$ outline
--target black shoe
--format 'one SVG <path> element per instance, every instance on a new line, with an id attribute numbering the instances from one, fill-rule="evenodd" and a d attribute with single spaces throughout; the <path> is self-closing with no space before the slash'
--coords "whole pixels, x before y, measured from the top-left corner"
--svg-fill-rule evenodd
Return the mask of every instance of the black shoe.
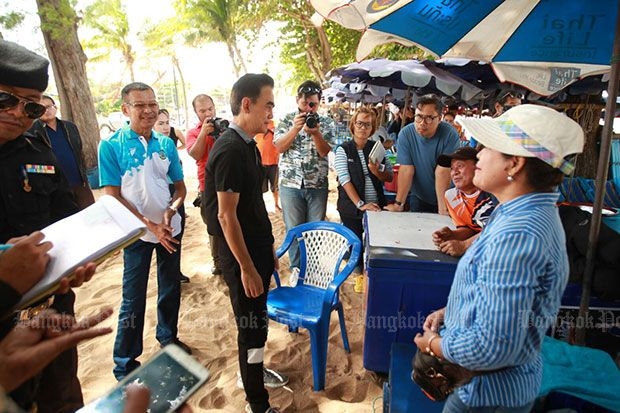
<path id="1" fill-rule="evenodd" d="M 190 282 L 190 278 L 182 274 L 180 276 L 180 283 L 188 283 Z"/>
<path id="2" fill-rule="evenodd" d="M 160 348 L 162 348 L 169 344 L 174 344 L 180 347 L 182 350 L 191 355 L 192 353 L 192 351 L 190 347 L 178 339 L 176 339 L 171 342 L 166 344 L 160 344 Z"/>
<path id="3" fill-rule="evenodd" d="M 222 275 L 223 273 L 221 269 L 222 268 L 217 267 L 213 267 L 212 270 L 212 274 L 215 275 Z"/>

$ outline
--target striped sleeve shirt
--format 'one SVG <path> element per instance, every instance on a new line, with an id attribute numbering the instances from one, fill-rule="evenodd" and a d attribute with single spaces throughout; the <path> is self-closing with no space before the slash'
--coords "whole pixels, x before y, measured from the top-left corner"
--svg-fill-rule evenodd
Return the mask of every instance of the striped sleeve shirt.
<path id="1" fill-rule="evenodd" d="M 497 206 L 485 229 L 459 262 L 448 300 L 442 335 L 441 348 L 446 359 L 472 370 L 495 370 L 499 371 L 476 377 L 458 390 L 459 397 L 466 404 L 473 407 L 488 406 L 519 407 L 535 399 L 539 390 L 542 376 L 541 345 L 544 334 L 555 319 L 568 278 L 568 262 L 565 244 L 565 237 L 555 203 L 558 195 L 550 193 L 531 193 Z"/>

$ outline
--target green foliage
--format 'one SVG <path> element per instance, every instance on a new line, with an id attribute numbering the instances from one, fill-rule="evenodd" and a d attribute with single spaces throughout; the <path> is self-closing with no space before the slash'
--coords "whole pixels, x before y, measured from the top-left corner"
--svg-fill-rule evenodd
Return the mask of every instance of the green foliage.
<path id="1" fill-rule="evenodd" d="M 135 59 L 135 54 L 129 39 L 130 29 L 126 12 L 120 0 L 98 0 L 86 8 L 82 22 L 84 26 L 94 29 L 94 35 L 90 38 L 82 41 L 83 47 L 91 52 L 95 52 L 95 56 L 89 56 L 91 60 L 101 60 L 102 57 L 107 57 L 111 50 L 119 50 L 122 54 L 126 64 L 132 71 L 132 66 Z"/>
<path id="2" fill-rule="evenodd" d="M 61 39 L 67 35 L 67 33 L 75 32 L 77 29 L 77 17 L 71 2 L 67 0 L 59 0 L 57 1 L 39 5 L 38 10 L 41 20 L 41 27 L 42 31 L 47 33 L 55 40 Z"/>
<path id="3" fill-rule="evenodd" d="M 11 30 L 19 26 L 22 22 L 24 18 L 24 14 L 21 12 L 13 11 L 9 11 L 4 14 L 0 15 L 0 27 L 7 30 Z M 8 6 L 4 2 L 2 9 L 6 10 Z"/>

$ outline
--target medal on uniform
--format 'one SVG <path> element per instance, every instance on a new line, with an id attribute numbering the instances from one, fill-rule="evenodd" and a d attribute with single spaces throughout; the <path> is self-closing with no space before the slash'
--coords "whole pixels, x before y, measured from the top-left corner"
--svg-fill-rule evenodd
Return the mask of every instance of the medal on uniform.
<path id="1" fill-rule="evenodd" d="M 29 184 L 29 180 L 26 166 L 22 166 L 21 174 L 22 174 L 23 185 L 23 189 L 25 192 L 29 192 L 33 189 L 32 188 Z"/>
<path id="2" fill-rule="evenodd" d="M 164 151 L 162 149 L 161 151 L 160 149 L 159 154 L 160 159 L 164 160 L 166 159 L 166 155 Z"/>

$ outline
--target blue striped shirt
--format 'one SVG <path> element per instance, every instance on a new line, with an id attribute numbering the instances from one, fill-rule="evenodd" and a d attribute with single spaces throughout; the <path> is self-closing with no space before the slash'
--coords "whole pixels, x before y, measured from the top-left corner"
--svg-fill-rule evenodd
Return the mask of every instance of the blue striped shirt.
<path id="1" fill-rule="evenodd" d="M 492 214 L 489 222 L 480 236 L 467 251 L 459 262 L 448 300 L 442 334 L 441 349 L 446 359 L 473 370 L 504 370 L 476 377 L 468 384 L 458 389 L 458 395 L 463 402 L 471 407 L 490 406 L 519 407 L 535 399 L 539 391 L 542 375 L 541 345 L 544 334 L 555 319 L 568 278 L 569 269 L 563 228 L 555 204 L 559 195 L 552 193 L 531 193 L 499 205 Z"/>

